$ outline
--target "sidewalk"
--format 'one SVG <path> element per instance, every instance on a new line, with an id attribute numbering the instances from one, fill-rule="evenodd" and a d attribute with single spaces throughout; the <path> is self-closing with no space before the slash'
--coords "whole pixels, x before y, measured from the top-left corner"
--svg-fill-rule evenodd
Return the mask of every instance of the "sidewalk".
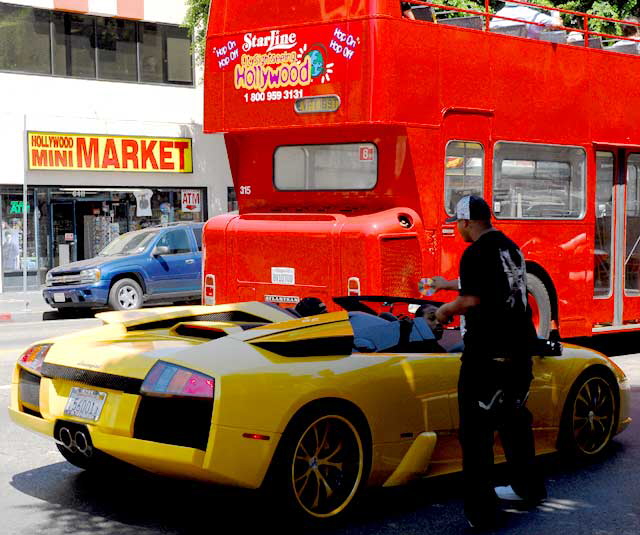
<path id="1" fill-rule="evenodd" d="M 30 290 L 25 293 L 21 291 L 11 291 L 0 293 L 0 323 L 9 322 L 19 322 L 42 321 L 44 312 L 54 311 L 44 300 L 40 290 Z"/>

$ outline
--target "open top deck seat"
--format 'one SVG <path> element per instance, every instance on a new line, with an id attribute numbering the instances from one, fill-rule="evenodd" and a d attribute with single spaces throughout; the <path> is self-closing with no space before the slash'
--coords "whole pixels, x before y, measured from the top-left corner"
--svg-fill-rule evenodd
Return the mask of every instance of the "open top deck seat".
<path id="1" fill-rule="evenodd" d="M 434 12 L 432 8 L 428 6 L 412 6 L 411 10 L 416 20 L 419 20 L 433 22 L 435 17 L 434 16 Z"/>
<path id="2" fill-rule="evenodd" d="M 602 40 L 600 37 L 590 37 L 589 40 L 589 45 L 588 43 L 589 48 L 598 49 L 603 49 Z M 576 41 L 572 41 L 568 42 L 568 44 L 578 46 L 584 46 L 584 40 L 578 40 Z"/>
<path id="3" fill-rule="evenodd" d="M 544 31 L 540 33 L 539 39 L 545 41 L 564 44 L 567 42 L 567 32 L 564 30 L 554 30 L 552 31 Z"/>
<path id="4" fill-rule="evenodd" d="M 490 28 L 490 31 L 496 33 L 513 36 L 526 37 L 527 31 L 527 23 L 515 23 L 512 24 Z"/>
<path id="5" fill-rule="evenodd" d="M 438 24 L 450 25 L 474 29 L 481 30 L 483 29 L 484 25 L 483 17 L 479 16 L 466 16 L 464 17 L 446 18 L 438 19 Z"/>
<path id="6" fill-rule="evenodd" d="M 639 51 L 638 52 L 638 47 L 636 43 L 629 41 L 628 43 L 624 43 L 618 42 L 611 46 L 605 48 L 605 50 L 611 51 L 613 52 L 630 54 L 637 55 Z"/>

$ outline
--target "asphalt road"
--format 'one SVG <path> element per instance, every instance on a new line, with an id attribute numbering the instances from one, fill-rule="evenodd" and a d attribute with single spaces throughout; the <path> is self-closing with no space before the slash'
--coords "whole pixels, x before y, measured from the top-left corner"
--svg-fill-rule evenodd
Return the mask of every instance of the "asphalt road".
<path id="1" fill-rule="evenodd" d="M 19 352 L 35 340 L 55 334 L 64 334 L 99 324 L 98 320 L 84 319 L 26 324 L 0 324 L 0 534 L 35 534 L 46 531 L 47 535 L 77 534 L 98 535 L 189 534 L 269 532 L 310 533 L 341 535 L 416 534 L 471 534 L 462 516 L 461 488 L 463 483 L 458 475 L 422 481 L 406 487 L 373 491 L 364 497 L 351 519 L 329 529 L 316 529 L 293 526 L 260 493 L 164 479 L 128 468 L 100 475 L 86 473 L 65 462 L 51 441 L 15 426 L 2 408 L 8 406 L 11 371 Z M 635 535 L 640 532 L 640 354 L 633 354 L 640 346 L 640 337 L 633 337 L 621 342 L 599 342 L 603 350 L 616 354 L 615 361 L 629 374 L 633 386 L 632 413 L 634 424 L 615 439 L 612 449 L 602 461 L 586 466 L 578 466 L 552 454 L 542 459 L 542 467 L 548 479 L 549 500 L 533 512 L 505 511 L 504 527 L 492 533 L 531 535 L 564 533 L 574 535 Z"/>

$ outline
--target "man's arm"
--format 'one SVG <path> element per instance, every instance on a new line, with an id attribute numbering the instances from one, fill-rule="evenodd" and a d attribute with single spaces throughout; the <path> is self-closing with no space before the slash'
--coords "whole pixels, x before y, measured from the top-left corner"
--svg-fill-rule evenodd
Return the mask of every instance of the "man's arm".
<path id="1" fill-rule="evenodd" d="M 480 302 L 480 298 L 472 295 L 461 295 L 451 302 L 443 304 L 435 313 L 437 320 L 444 324 L 449 323 L 454 316 L 465 314 L 468 310 L 474 306 L 477 306 Z"/>
<path id="2" fill-rule="evenodd" d="M 548 29 L 560 29 L 563 27 L 563 23 L 560 12 L 555 10 L 551 11 L 551 15 L 547 15 L 543 13 L 540 13 L 535 17 L 534 22 L 542 23 Z"/>
<path id="3" fill-rule="evenodd" d="M 431 278 L 432 282 L 432 286 L 435 291 L 442 290 L 454 290 L 454 291 L 459 289 L 459 279 L 448 280 L 441 276 L 434 276 Z"/>

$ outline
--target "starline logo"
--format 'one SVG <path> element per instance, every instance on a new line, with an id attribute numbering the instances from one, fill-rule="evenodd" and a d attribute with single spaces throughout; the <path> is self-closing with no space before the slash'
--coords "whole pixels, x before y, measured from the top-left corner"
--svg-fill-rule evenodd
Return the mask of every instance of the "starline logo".
<path id="1" fill-rule="evenodd" d="M 259 47 L 267 47 L 266 51 L 291 49 L 297 45 L 297 37 L 296 33 L 283 34 L 281 35 L 279 30 L 271 30 L 269 35 L 261 37 L 256 36 L 251 33 L 244 34 L 244 43 L 242 47 L 244 52 L 249 52 L 252 48 Z"/>

